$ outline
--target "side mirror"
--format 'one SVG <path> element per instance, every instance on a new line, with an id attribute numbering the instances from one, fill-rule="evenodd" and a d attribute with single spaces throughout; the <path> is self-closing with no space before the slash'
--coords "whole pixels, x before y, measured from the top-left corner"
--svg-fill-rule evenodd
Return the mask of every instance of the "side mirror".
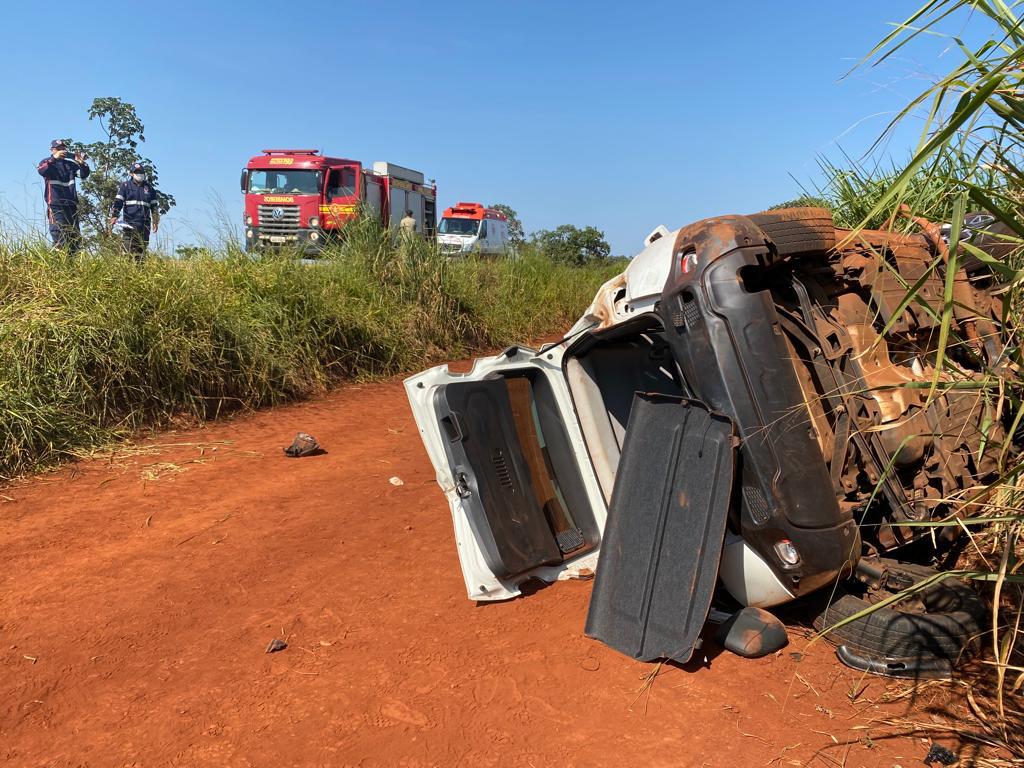
<path id="1" fill-rule="evenodd" d="M 243 169 L 241 173 L 240 184 L 241 190 L 244 195 L 245 191 L 246 193 L 248 172 Z"/>

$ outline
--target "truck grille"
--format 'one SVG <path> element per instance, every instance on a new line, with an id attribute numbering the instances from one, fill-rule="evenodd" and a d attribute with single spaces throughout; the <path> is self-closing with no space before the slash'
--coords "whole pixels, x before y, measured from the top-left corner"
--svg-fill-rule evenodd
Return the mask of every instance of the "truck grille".
<path id="1" fill-rule="evenodd" d="M 283 205 L 261 204 L 258 208 L 258 220 L 262 235 L 279 236 L 294 236 L 299 228 L 299 207 L 295 205 Z"/>

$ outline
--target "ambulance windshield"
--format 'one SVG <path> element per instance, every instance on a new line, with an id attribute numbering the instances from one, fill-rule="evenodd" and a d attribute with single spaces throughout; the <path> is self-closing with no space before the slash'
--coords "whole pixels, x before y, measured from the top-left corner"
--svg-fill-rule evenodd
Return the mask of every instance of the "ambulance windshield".
<path id="1" fill-rule="evenodd" d="M 319 194 L 321 187 L 321 172 L 312 170 L 251 170 L 249 177 L 249 192 L 259 194 Z"/>
<path id="2" fill-rule="evenodd" d="M 442 234 L 452 234 L 473 236 L 477 234 L 481 220 L 476 219 L 460 218 L 443 218 L 439 224 L 438 232 Z"/>

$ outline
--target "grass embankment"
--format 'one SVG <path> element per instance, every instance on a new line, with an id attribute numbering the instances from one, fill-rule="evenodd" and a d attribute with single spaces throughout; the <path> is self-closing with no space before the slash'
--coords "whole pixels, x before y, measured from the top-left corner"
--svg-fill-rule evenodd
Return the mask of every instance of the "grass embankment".
<path id="1" fill-rule="evenodd" d="M 826 183 L 816 195 L 804 196 L 801 202 L 827 204 L 841 224 L 855 228 L 893 222 L 902 227 L 915 227 L 902 211 L 952 225 L 948 254 L 930 267 L 943 284 L 942 296 L 924 297 L 920 281 L 908 286 L 906 301 L 931 310 L 937 320 L 934 350 L 925 351 L 926 359 L 942 374 L 932 381 L 933 392 L 963 385 L 973 388 L 990 413 L 1012 437 L 1003 449 L 996 479 L 963 490 L 942 501 L 952 509 L 945 519 L 922 523 L 938 530 L 955 526 L 964 530 L 963 549 L 950 574 L 970 576 L 991 601 L 992 610 L 979 663 L 948 685 L 946 701 L 967 703 L 951 721 L 921 722 L 906 717 L 892 724 L 920 735 L 956 736 L 971 747 L 960 754 L 961 763 L 989 767 L 1024 764 L 1024 491 L 1024 453 L 1019 450 L 1024 429 L 1024 354 L 1020 339 L 1024 321 L 1024 27 L 1020 4 L 969 0 L 928 0 L 867 54 L 861 65 L 873 66 L 904 54 L 907 43 L 941 39 L 942 62 L 952 69 L 929 84 L 898 113 L 875 148 L 883 147 L 891 128 L 910 117 L 921 139 L 907 163 L 886 169 L 876 164 L 878 153 L 862 162 L 822 163 Z M 960 266 L 972 258 L 988 266 L 999 285 L 992 293 L 1003 353 L 985 362 L 980 373 L 959 369 L 953 349 L 962 344 L 954 286 Z M 1000 246 L 988 253 L 979 249 L 980 240 L 958 241 L 965 211 L 985 211 L 997 219 L 984 237 Z M 878 254 L 880 264 L 888 263 L 884 254 Z"/>
<path id="2" fill-rule="evenodd" d="M 42 245 L 15 241 L 0 244 L 0 478 L 7 478 L 184 415 L 202 421 L 239 408 L 256 408 L 316 394 L 342 380 L 393 374 L 562 330 L 580 314 L 602 282 L 621 269 L 621 264 L 604 263 L 586 268 L 565 267 L 529 253 L 519 260 L 446 260 L 421 243 L 413 254 L 394 248 L 385 233 L 366 232 L 313 266 L 283 255 L 254 260 L 232 249 L 183 261 L 152 258 L 139 267 L 116 253 L 97 252 L 70 260 Z"/>

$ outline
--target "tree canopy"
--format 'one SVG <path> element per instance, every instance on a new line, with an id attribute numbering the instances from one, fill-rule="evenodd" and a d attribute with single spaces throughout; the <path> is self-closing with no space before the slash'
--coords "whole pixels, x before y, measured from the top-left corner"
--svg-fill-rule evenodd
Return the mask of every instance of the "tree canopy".
<path id="1" fill-rule="evenodd" d="M 80 216 L 87 229 L 96 234 L 105 231 L 107 219 L 120 182 L 127 178 L 134 163 L 140 163 L 145 167 L 150 181 L 157 187 L 158 174 L 154 163 L 139 152 L 139 145 L 145 142 L 145 128 L 133 105 L 116 97 L 102 97 L 94 99 L 88 111 L 89 119 L 98 121 L 106 137 L 102 141 L 82 142 L 70 138 L 65 140 L 71 152 L 86 154 L 93 172 L 80 185 Z M 176 204 L 173 196 L 157 188 L 158 209 L 162 215 L 166 213 Z"/>
<path id="2" fill-rule="evenodd" d="M 580 266 L 594 261 L 606 259 L 610 256 L 610 247 L 606 240 L 603 232 L 592 226 L 580 228 L 569 224 L 563 224 L 552 230 L 540 230 L 532 235 L 531 240 L 537 249 L 553 261 Z"/>

